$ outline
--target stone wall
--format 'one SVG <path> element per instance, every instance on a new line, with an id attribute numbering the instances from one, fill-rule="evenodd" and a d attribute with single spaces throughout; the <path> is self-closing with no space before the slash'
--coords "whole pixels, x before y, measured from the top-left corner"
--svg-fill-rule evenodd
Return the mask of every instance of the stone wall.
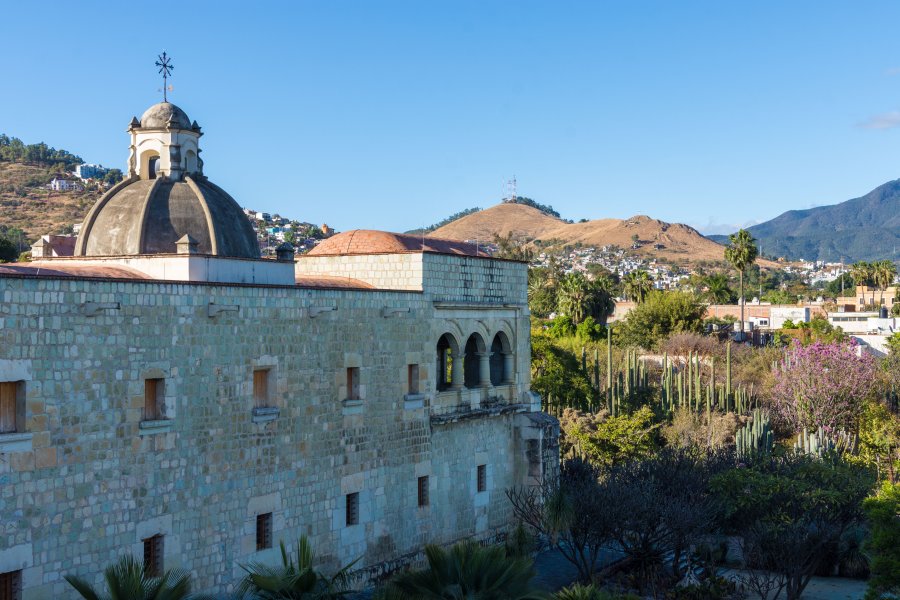
<path id="1" fill-rule="evenodd" d="M 528 307 L 442 307 L 429 293 L 348 291 L 209 284 L 0 277 L 0 381 L 24 381 L 25 433 L 0 436 L 0 572 L 22 569 L 26 599 L 76 597 L 61 577 L 73 573 L 99 581 L 102 569 L 128 551 L 142 556 L 142 538 L 164 534 L 165 567 L 184 567 L 194 575 L 197 590 L 228 592 L 242 575 L 241 563 L 278 561 L 277 540 L 294 543 L 301 534 L 308 534 L 325 567 L 361 559 L 357 566 L 373 573 L 419 551 L 424 542 L 447 543 L 472 535 L 487 538 L 502 534 L 511 519 L 504 489 L 531 481 L 535 447 L 552 464 L 552 426 L 532 419 L 536 401 L 528 390 Z M 489 340 L 500 330 L 509 334 L 517 357 L 511 385 L 435 393 L 436 342 L 447 331 L 463 339 L 475 332 Z M 164 378 L 164 419 L 144 419 L 144 379 Z M 256 552 L 256 515 L 273 513 L 275 548 Z M 253 371 L 269 371 L 270 410 L 254 410 Z M 360 493 L 359 525 L 346 526 L 346 494 Z M 359 400 L 347 399 L 347 368 L 359 368 Z M 407 365 L 419 364 L 420 394 L 408 394 Z M 487 411 L 453 409 L 500 396 L 503 402 Z M 429 506 L 418 507 L 417 482 L 428 475 Z M 488 491 L 478 492 L 475 477 L 480 463 L 487 467 Z M 481 299 L 496 299 L 489 282 Z M 224 310 L 211 318 L 209 304 Z"/>

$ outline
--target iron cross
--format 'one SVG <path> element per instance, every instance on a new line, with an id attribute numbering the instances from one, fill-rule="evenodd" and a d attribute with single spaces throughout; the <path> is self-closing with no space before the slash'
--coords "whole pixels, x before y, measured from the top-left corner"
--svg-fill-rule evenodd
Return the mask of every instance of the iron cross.
<path id="1" fill-rule="evenodd" d="M 167 56 L 165 50 L 158 58 L 155 64 L 159 69 L 158 73 L 162 74 L 164 81 L 163 91 L 164 97 L 164 102 L 167 102 L 167 79 L 171 74 L 174 67 L 171 63 L 171 58 Z"/>

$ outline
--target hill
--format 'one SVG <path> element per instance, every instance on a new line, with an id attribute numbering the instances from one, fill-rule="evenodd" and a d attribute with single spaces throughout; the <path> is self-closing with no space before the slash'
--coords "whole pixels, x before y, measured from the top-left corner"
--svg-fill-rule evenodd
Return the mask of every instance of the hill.
<path id="1" fill-rule="evenodd" d="M 510 231 L 514 238 L 530 241 L 539 240 L 542 246 L 559 246 L 581 244 L 585 246 L 615 245 L 624 248 L 630 248 L 636 235 L 638 240 L 638 248 L 633 250 L 636 255 L 653 256 L 673 261 L 691 262 L 724 260 L 724 248 L 687 225 L 666 223 L 646 216 L 636 216 L 626 220 L 604 219 L 575 223 L 569 223 L 526 205 L 505 203 L 465 216 L 434 231 L 432 236 L 466 240 L 492 240 L 495 235 L 506 236 Z"/>
<path id="2" fill-rule="evenodd" d="M 747 228 L 759 242 L 766 256 L 783 256 L 790 259 L 796 259 L 855 262 L 861 260 L 900 259 L 900 180 L 894 180 L 877 187 L 866 195 L 837 204 L 802 210 L 788 211 L 769 221 Z"/>
<path id="3" fill-rule="evenodd" d="M 24 230 L 29 244 L 42 235 L 48 233 L 62 233 L 67 227 L 81 222 L 89 209 L 101 194 L 101 190 L 91 189 L 79 192 L 73 191 L 50 191 L 44 186 L 52 180 L 56 171 L 52 168 L 46 166 L 0 161 L 0 225 Z"/>

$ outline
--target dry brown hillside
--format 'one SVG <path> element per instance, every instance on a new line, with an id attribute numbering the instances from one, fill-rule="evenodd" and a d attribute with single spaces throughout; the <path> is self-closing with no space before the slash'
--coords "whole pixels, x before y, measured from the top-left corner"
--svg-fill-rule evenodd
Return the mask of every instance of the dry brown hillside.
<path id="1" fill-rule="evenodd" d="M 656 256 L 670 260 L 691 262 L 724 260 L 724 247 L 706 238 L 693 228 L 682 224 L 671 224 L 644 216 L 636 216 L 626 220 L 612 219 L 603 219 L 571 224 L 547 215 L 532 207 L 520 204 L 504 203 L 464 217 L 432 232 L 432 236 L 466 240 L 492 240 L 495 234 L 505 236 L 511 231 L 514 238 L 525 240 L 541 240 L 544 244 L 563 245 L 581 243 L 587 246 L 616 245 L 623 248 L 631 248 L 634 234 L 638 237 L 638 247 L 634 252 L 639 255 Z"/>
<path id="2" fill-rule="evenodd" d="M 0 224 L 25 230 L 30 243 L 45 233 L 59 233 L 66 227 L 82 221 L 87 212 L 100 195 L 99 191 L 69 192 L 53 192 L 42 187 L 54 177 L 45 167 L 0 161 Z"/>

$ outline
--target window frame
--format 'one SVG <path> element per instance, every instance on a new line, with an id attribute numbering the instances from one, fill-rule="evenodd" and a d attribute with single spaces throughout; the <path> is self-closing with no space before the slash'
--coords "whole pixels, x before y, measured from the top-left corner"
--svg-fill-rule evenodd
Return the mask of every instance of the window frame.
<path id="1" fill-rule="evenodd" d="M 273 548 L 273 513 L 269 512 L 256 515 L 256 550 L 261 551 Z"/>
<path id="2" fill-rule="evenodd" d="M 165 536 L 162 534 L 157 534 L 143 539 L 143 559 L 144 571 L 148 576 L 157 577 L 161 576 L 164 572 L 164 540 Z"/>
<path id="3" fill-rule="evenodd" d="M 22 588 L 22 569 L 8 572 L 0 573 L 0 600 L 21 600 L 23 591 Z"/>
<path id="4" fill-rule="evenodd" d="M 424 508 L 430 506 L 430 493 L 429 487 L 430 479 L 428 475 L 417 477 L 417 503 L 419 508 Z"/>
<path id="5" fill-rule="evenodd" d="M 346 506 L 345 511 L 345 523 L 347 527 L 358 525 L 360 522 L 360 496 L 359 492 L 355 492 L 345 495 L 345 501 Z"/>
<path id="6" fill-rule="evenodd" d="M 357 401 L 361 400 L 361 389 L 360 379 L 361 371 L 360 367 L 346 367 L 346 400 Z"/>
<path id="7" fill-rule="evenodd" d="M 25 433 L 25 412 L 24 410 L 25 382 L 21 380 L 14 381 L 4 381 L 0 382 L 0 435 L 21 433 Z"/>
<path id="8" fill-rule="evenodd" d="M 407 393 L 410 395 L 416 395 L 420 394 L 420 365 L 417 363 L 411 363 L 407 365 Z"/>
<path id="9" fill-rule="evenodd" d="M 272 369 L 267 367 L 253 368 L 252 396 L 253 394 L 253 408 L 269 408 L 273 407 L 271 389 L 271 373 Z"/>
<path id="10" fill-rule="evenodd" d="M 482 464 L 477 466 L 476 477 L 476 489 L 478 493 L 482 493 L 487 491 L 487 473 L 486 464 Z"/>
<path id="11" fill-rule="evenodd" d="M 163 420 L 166 418 L 165 411 L 165 378 L 157 377 L 149 377 L 144 379 L 144 398 L 143 421 L 152 421 Z"/>

